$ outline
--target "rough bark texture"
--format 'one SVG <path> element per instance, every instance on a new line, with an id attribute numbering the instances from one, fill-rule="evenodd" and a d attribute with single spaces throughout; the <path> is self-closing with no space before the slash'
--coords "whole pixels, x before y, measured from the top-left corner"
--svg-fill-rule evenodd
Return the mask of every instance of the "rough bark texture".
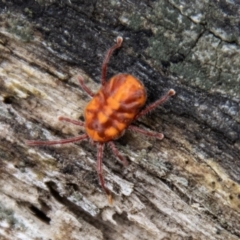
<path id="1" fill-rule="evenodd" d="M 139 0 L 121 1 L 95 0 L 83 1 L 71 0 L 65 1 L 35 0 L 0 0 L 0 9 L 0 171 L 0 239 L 86 239 L 172 239 L 218 239 L 231 240 L 240 239 L 240 67 L 240 4 L 236 1 L 209 1 Z M 107 186 L 114 194 L 114 203 L 110 206 L 104 193 L 98 183 L 95 164 L 96 160 L 96 147 L 88 142 L 53 147 L 27 147 L 24 139 L 53 139 L 66 138 L 81 133 L 83 129 L 58 121 L 57 116 L 64 116 L 75 119 L 82 119 L 84 106 L 89 100 L 78 85 L 77 76 L 82 75 L 87 85 L 93 90 L 98 90 L 102 60 L 105 52 L 117 36 L 122 36 L 124 40 L 123 46 L 114 54 L 109 65 L 108 76 L 121 72 L 129 72 L 143 81 L 148 93 L 148 103 L 154 101 L 170 88 L 174 88 L 177 93 L 170 101 L 136 123 L 139 126 L 164 133 L 165 137 L 162 141 L 147 139 L 135 133 L 128 133 L 116 143 L 121 152 L 129 159 L 130 165 L 125 169 L 106 148 L 104 155 L 104 174 Z"/>

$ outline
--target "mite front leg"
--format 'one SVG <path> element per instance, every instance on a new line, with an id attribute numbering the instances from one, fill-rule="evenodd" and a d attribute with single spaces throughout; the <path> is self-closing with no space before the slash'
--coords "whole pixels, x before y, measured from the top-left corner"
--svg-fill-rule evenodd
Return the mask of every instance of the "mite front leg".
<path id="1" fill-rule="evenodd" d="M 84 127 L 85 126 L 84 122 L 78 121 L 79 120 L 75 120 L 68 118 L 60 116 L 59 118 L 58 116 L 58 120 L 60 121 L 63 121 L 71 123 L 75 125 L 82 126 Z"/>
<path id="2" fill-rule="evenodd" d="M 95 94 L 85 85 L 82 77 L 80 76 L 78 76 L 79 83 L 81 87 L 91 98 L 94 97 Z"/>
<path id="3" fill-rule="evenodd" d="M 107 69 L 107 65 L 112 54 L 114 50 L 115 50 L 120 47 L 121 47 L 123 40 L 123 38 L 119 36 L 118 35 L 116 44 L 111 47 L 107 52 L 104 60 L 102 66 L 102 73 L 101 80 L 102 86 L 104 86 L 106 82 L 106 75 Z"/>

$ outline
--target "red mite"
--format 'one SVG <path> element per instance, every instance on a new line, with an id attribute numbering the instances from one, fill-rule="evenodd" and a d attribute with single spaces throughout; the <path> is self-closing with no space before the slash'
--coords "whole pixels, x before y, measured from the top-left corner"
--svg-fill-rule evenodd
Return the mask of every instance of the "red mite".
<path id="1" fill-rule="evenodd" d="M 101 88 L 95 95 L 84 83 L 82 77 L 77 77 L 82 88 L 92 99 L 87 105 L 84 112 L 85 123 L 67 118 L 63 117 L 59 117 L 59 121 L 65 121 L 76 125 L 85 127 L 86 133 L 76 137 L 54 141 L 33 141 L 35 140 L 26 141 L 26 144 L 31 146 L 63 144 L 80 141 L 88 139 L 92 140 L 97 146 L 97 171 L 100 183 L 107 195 L 109 203 L 112 203 L 112 196 L 110 191 L 105 186 L 102 170 L 102 164 L 103 150 L 106 143 L 109 146 L 113 152 L 123 165 L 127 166 L 127 161 L 120 153 L 117 149 L 113 141 L 121 137 L 127 129 L 149 136 L 157 138 L 161 140 L 164 137 L 162 133 L 147 131 L 129 124 L 148 113 L 159 105 L 165 102 L 169 97 L 174 95 L 175 91 L 171 89 L 162 97 L 160 99 L 141 110 L 145 103 L 147 98 L 146 91 L 142 83 L 135 77 L 126 73 L 121 73 L 114 76 L 106 83 L 106 77 L 107 65 L 114 50 L 120 47 L 123 41 L 122 37 L 117 37 L 117 42 L 108 51 L 102 65 Z"/>

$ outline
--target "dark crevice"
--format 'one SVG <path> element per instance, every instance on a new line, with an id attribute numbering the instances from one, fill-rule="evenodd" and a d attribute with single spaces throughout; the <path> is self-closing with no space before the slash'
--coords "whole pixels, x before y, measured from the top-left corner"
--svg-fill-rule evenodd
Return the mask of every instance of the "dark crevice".
<path id="1" fill-rule="evenodd" d="M 50 224 L 51 218 L 50 218 L 42 211 L 33 205 L 29 205 L 28 207 L 35 216 L 42 221 L 48 224 Z"/>
<path id="2" fill-rule="evenodd" d="M 14 101 L 14 97 L 12 96 L 6 96 L 3 98 L 3 102 L 6 104 L 12 104 Z"/>
<path id="3" fill-rule="evenodd" d="M 70 201 L 65 197 L 60 195 L 57 190 L 57 186 L 54 182 L 50 181 L 49 182 L 45 182 L 51 194 L 56 200 L 62 204 L 67 208 L 68 208 L 70 212 L 76 216 L 77 218 L 81 217 L 84 221 L 88 222 L 88 223 L 101 231 L 104 237 L 104 239 L 108 239 L 108 236 L 110 236 L 113 234 L 115 234 L 114 226 L 113 226 L 108 222 L 103 221 L 100 217 L 98 219 L 98 216 L 94 217 L 89 214 L 89 213 L 85 211 L 79 206 Z"/>

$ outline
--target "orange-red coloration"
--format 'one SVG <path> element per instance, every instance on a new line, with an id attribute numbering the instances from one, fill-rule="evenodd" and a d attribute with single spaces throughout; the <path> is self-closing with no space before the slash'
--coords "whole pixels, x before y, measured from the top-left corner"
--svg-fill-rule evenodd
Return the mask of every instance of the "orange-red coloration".
<path id="1" fill-rule="evenodd" d="M 106 193 L 110 204 L 112 201 L 112 196 L 110 191 L 105 186 L 102 170 L 102 164 L 103 152 L 105 144 L 109 146 L 116 157 L 120 160 L 123 165 L 127 166 L 127 160 L 120 153 L 117 149 L 113 141 L 114 140 L 122 136 L 127 129 L 162 140 L 164 134 L 149 131 L 130 125 L 133 120 L 136 120 L 151 111 L 159 105 L 167 101 L 169 97 L 174 95 L 175 91 L 171 89 L 162 97 L 142 110 L 141 109 L 144 105 L 146 101 L 146 92 L 142 83 L 135 77 L 129 74 L 119 74 L 114 76 L 106 83 L 106 76 L 107 64 L 114 50 L 121 46 L 123 39 L 119 36 L 116 43 L 108 51 L 102 65 L 102 71 L 101 82 L 102 86 L 99 91 L 95 94 L 85 85 L 83 79 L 79 76 L 79 83 L 82 88 L 92 99 L 87 105 L 84 112 L 85 123 L 64 117 L 59 117 L 59 121 L 65 121 L 85 128 L 86 133 L 72 138 L 50 141 L 38 141 L 34 140 L 26 141 L 27 144 L 32 146 L 43 145 L 49 145 L 64 144 L 91 139 L 97 146 L 97 170 L 100 184 Z"/>
<path id="2" fill-rule="evenodd" d="M 86 131 L 88 135 L 93 141 L 100 142 L 106 142 L 117 139 L 122 136 L 125 130 L 130 124 L 146 101 L 146 92 L 143 85 L 138 79 L 131 75 L 127 74 L 119 74 L 114 76 L 103 86 L 100 89 L 90 102 L 86 106 L 84 114 L 85 120 L 85 125 Z"/>

